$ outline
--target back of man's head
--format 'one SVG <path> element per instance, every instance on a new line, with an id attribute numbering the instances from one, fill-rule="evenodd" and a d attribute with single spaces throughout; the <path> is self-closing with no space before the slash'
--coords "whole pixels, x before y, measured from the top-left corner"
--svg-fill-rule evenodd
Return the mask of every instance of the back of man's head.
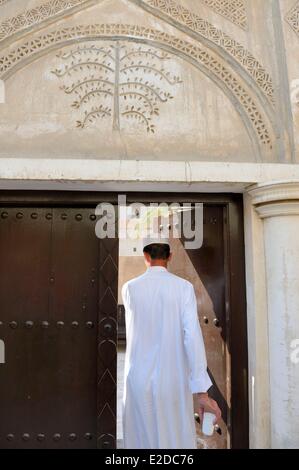
<path id="1" fill-rule="evenodd" d="M 153 261 L 162 260 L 168 260 L 170 256 L 171 251 L 170 250 L 170 246 L 167 244 L 162 244 L 156 243 L 158 244 L 152 244 L 145 247 L 144 246 L 143 252 L 148 254 Z"/>

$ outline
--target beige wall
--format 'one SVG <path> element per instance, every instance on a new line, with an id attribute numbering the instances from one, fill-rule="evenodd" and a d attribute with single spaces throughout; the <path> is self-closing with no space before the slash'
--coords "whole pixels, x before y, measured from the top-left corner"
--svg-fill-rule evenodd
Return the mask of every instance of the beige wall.
<path id="1" fill-rule="evenodd" d="M 288 77 L 289 90 L 287 90 L 291 97 L 291 112 L 293 117 L 294 135 L 294 143 L 297 162 L 299 158 L 299 62 L 296 58 L 299 53 L 299 3 L 292 0 L 280 0 L 282 16 L 287 19 L 283 23 L 283 31 L 286 50 L 286 58 Z"/>
<path id="2" fill-rule="evenodd" d="M 294 162 L 298 157 L 298 102 L 296 92 L 299 64 L 295 59 L 299 46 L 299 35 L 291 27 L 293 23 L 288 14 L 294 2 L 286 0 L 252 0 L 220 2 L 216 0 L 181 0 L 173 1 L 147 0 L 140 2 L 133 0 L 74 0 L 70 2 L 6 0 L 0 7 L 0 76 L 6 84 L 6 102 L 0 105 L 0 157 L 152 160 L 242 162 Z M 120 73 L 113 59 L 108 69 L 103 68 L 110 60 L 89 50 L 91 46 L 100 49 L 109 47 L 113 57 L 116 53 L 116 39 L 120 40 Z M 84 121 L 87 114 L 91 119 L 84 128 L 77 127 L 77 121 Z M 51 73 L 56 70 L 61 75 L 73 65 L 71 72 L 61 77 Z M 133 82 L 130 88 L 114 86 L 128 81 Z M 122 61 L 123 55 L 134 51 L 136 55 Z M 109 85 L 98 82 L 90 83 L 91 79 L 109 81 Z M 72 107 L 73 101 L 81 101 L 79 109 Z M 106 26 L 113 23 L 121 26 L 112 30 Z M 93 68 L 86 65 L 89 61 L 98 63 Z M 78 94 L 65 92 L 75 87 Z M 64 58 L 71 52 L 77 51 L 74 56 Z M 119 122 L 115 127 L 115 119 L 119 114 Z M 123 70 L 132 65 L 141 67 Z M 155 55 L 145 55 L 150 50 Z"/>

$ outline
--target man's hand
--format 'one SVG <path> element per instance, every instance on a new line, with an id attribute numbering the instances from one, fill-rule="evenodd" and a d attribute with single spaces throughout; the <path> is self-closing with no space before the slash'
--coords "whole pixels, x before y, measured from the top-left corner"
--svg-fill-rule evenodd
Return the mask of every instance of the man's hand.
<path id="1" fill-rule="evenodd" d="M 208 393 L 200 393 L 196 395 L 195 402 L 195 410 L 199 415 L 201 423 L 203 422 L 203 418 L 204 412 L 213 413 L 216 417 L 213 425 L 220 424 L 221 416 L 221 411 L 219 407 L 218 406 L 217 402 L 209 397 Z"/>

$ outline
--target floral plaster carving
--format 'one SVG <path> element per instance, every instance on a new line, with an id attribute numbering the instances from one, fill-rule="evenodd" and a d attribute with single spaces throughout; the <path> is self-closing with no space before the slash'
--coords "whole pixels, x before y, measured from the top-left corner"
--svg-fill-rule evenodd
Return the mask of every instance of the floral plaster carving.
<path id="1" fill-rule="evenodd" d="M 286 20 L 293 30 L 298 36 L 299 38 L 299 2 L 297 2 L 286 16 Z"/>
<path id="2" fill-rule="evenodd" d="M 272 80 L 270 75 L 255 57 L 247 49 L 225 33 L 207 21 L 203 19 L 198 15 L 187 9 L 185 7 L 173 0 L 130 0 L 138 4 L 144 5 L 146 9 L 152 9 L 160 12 L 173 20 L 186 29 L 186 32 L 191 31 L 219 46 L 223 49 L 239 63 L 248 73 L 252 77 L 254 81 L 273 104 L 274 100 L 274 90 Z"/>
<path id="3" fill-rule="evenodd" d="M 223 49 L 235 59 L 253 79 L 256 84 L 273 104 L 274 100 L 274 92 L 272 80 L 269 74 L 252 54 L 232 38 L 208 22 L 186 8 L 172 0 L 128 0 L 141 7 L 148 6 L 152 8 L 157 12 L 161 12 L 174 19 L 188 29 L 207 39 Z M 22 13 L 15 17 L 9 18 L 0 24 L 0 41 L 8 40 L 16 34 L 41 25 L 46 22 L 65 15 L 63 14 L 69 14 L 77 8 L 83 9 L 103 0 L 51 0 L 40 6 Z M 243 11 L 242 3 L 245 0 L 202 0 L 222 13 L 236 15 L 236 11 Z M 228 3 L 232 4 L 231 8 L 228 7 Z"/>
<path id="4" fill-rule="evenodd" d="M 96 3 L 89 0 L 51 0 L 43 4 L 32 9 L 26 10 L 16 16 L 7 19 L 0 24 L 0 41 L 2 41 L 17 33 L 37 25 L 42 24 L 45 20 L 53 18 L 64 13 L 68 13 L 74 9 L 74 7 L 87 5 Z M 2 0 L 3 3 L 9 0 Z"/>
<path id="5" fill-rule="evenodd" d="M 247 88 L 242 79 L 226 64 L 204 47 L 200 45 L 195 45 L 179 38 L 157 30 L 136 25 L 114 24 L 93 24 L 89 25 L 78 25 L 48 32 L 32 38 L 26 42 L 16 47 L 0 58 L 0 78 L 6 79 L 27 63 L 48 52 L 80 41 L 88 41 L 103 39 L 116 41 L 121 39 L 144 43 L 172 52 L 183 58 L 208 75 L 212 80 L 217 81 L 226 93 L 231 95 L 238 104 L 235 109 L 242 110 L 241 115 L 243 119 L 247 118 L 247 129 L 254 129 L 254 134 L 262 144 L 272 148 L 271 126 L 265 116 L 263 108 L 259 105 L 257 100 Z"/>
<path id="6" fill-rule="evenodd" d="M 173 57 L 154 48 L 137 47 L 117 42 L 109 45 L 99 45 L 95 44 L 80 46 L 66 53 L 61 53 L 57 56 L 65 63 L 52 72 L 58 77 L 63 79 L 64 83 L 62 87 L 65 93 L 74 96 L 75 100 L 72 105 L 76 109 L 81 112 L 81 120 L 76 122 L 78 127 L 83 128 L 93 123 L 100 118 L 112 118 L 113 130 L 120 130 L 122 119 L 137 121 L 142 126 L 149 132 L 155 133 L 155 125 L 152 118 L 159 116 L 160 106 L 173 98 L 171 91 L 177 85 L 181 83 L 180 79 L 169 72 L 165 65 Z"/>
<path id="7" fill-rule="evenodd" d="M 224 17 L 243 29 L 246 30 L 248 29 L 247 15 L 246 8 L 246 4 L 245 0 L 200 0 L 205 4 L 213 10 Z"/>

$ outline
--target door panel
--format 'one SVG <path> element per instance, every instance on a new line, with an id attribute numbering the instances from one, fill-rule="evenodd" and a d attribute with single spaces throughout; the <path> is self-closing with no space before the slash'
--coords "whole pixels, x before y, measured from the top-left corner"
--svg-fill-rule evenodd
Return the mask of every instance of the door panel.
<path id="1" fill-rule="evenodd" d="M 48 320 L 48 293 L 45 287 L 48 283 L 48 277 L 50 262 L 50 251 L 51 221 L 47 215 L 49 210 L 41 209 L 21 209 L 1 209 L 0 214 L 0 287 L 1 323 L 0 334 L 5 343 L 6 349 L 6 364 L 1 367 L 0 372 L 1 376 L 0 399 L 1 416 L 0 423 L 0 447 L 22 447 L 30 444 L 25 441 L 37 424 L 39 413 L 45 411 L 41 395 L 46 390 L 47 382 L 45 375 L 42 370 L 47 363 L 47 357 L 46 353 L 47 344 L 43 344 L 44 329 L 36 325 L 42 320 Z M 37 433 L 43 432 L 39 427 Z M 37 373 L 39 377 L 37 382 Z"/>
<path id="2" fill-rule="evenodd" d="M 207 438 L 200 433 L 201 426 L 197 426 L 199 448 L 211 448 L 224 449 L 231 446 L 230 433 L 230 355 L 228 337 L 229 319 L 226 311 L 227 299 L 227 284 L 225 267 L 228 263 L 225 233 L 226 228 L 224 215 L 226 208 L 222 205 L 205 205 L 204 206 L 204 236 L 203 245 L 200 249 L 186 250 L 184 244 L 184 240 L 171 239 L 173 257 L 168 269 L 175 274 L 188 280 L 193 284 L 197 297 L 199 317 L 205 341 L 210 376 L 214 384 L 209 393 L 215 398 L 220 405 L 223 416 L 219 431 L 211 438 Z M 137 256 L 121 256 L 119 271 L 119 301 L 121 305 L 121 287 L 128 280 L 143 273 L 145 269 L 143 257 L 141 253 Z M 123 338 L 124 334 L 124 315 L 123 306 L 119 305 L 120 330 Z M 134 242 L 130 242 L 130 247 L 122 247 L 122 253 L 134 252 Z"/>
<path id="3" fill-rule="evenodd" d="M 35 320 L 48 311 L 48 291 L 43 287 L 47 284 L 50 264 L 51 212 L 46 209 L 28 209 L 24 208 L 8 209 L 2 208 L 0 212 L 0 277 L 1 315 L 16 322 L 24 322 L 24 320 Z"/>
<path id="4" fill-rule="evenodd" d="M 50 434 L 55 433 L 54 429 L 62 430 L 57 432 L 71 439 L 77 439 L 71 445 L 77 447 L 95 447 L 96 443 L 96 389 L 97 379 L 96 375 L 97 357 L 96 352 L 97 334 L 98 262 L 99 243 L 94 231 L 94 222 L 90 218 L 93 212 L 89 209 L 55 208 L 53 212 L 53 217 L 51 251 L 51 267 L 49 289 L 49 304 L 50 322 L 55 325 L 51 353 L 53 363 L 50 369 L 51 379 L 50 383 L 49 394 L 56 397 L 55 408 L 49 421 L 51 425 Z M 61 446 L 65 448 L 69 444 L 66 439 L 62 439 Z M 89 441 L 86 436 L 93 436 Z"/>
<path id="5" fill-rule="evenodd" d="M 117 256 L 110 246 L 101 248 L 102 243 L 95 236 L 95 217 L 93 208 L 10 208 L 0 208 L 0 300 L 1 304 L 0 321 L 0 336 L 6 343 L 6 364 L 1 366 L 0 409 L 1 413 L 0 428 L 0 448 L 92 448 L 101 447 L 100 438 L 109 434 L 111 440 L 104 439 L 106 447 L 115 447 L 115 422 L 105 419 L 105 412 L 101 414 L 98 409 L 99 396 L 104 409 L 107 402 L 115 415 L 115 342 L 116 330 L 109 333 L 112 347 L 108 348 L 99 347 L 101 340 L 100 324 L 107 314 L 101 307 L 100 294 L 105 288 L 115 295 L 115 281 L 111 277 L 108 264 L 102 264 L 103 257 L 112 259 L 117 269 Z M 114 386 L 102 380 L 104 372 L 114 378 Z M 117 313 L 112 304 L 109 313 L 112 318 Z M 105 369 L 98 364 L 105 364 Z"/>
<path id="6" fill-rule="evenodd" d="M 101 314 L 99 320 L 98 353 L 98 385 L 97 408 L 98 449 L 116 448 L 116 409 L 117 405 L 116 400 L 117 388 L 116 384 L 117 364 L 117 299 L 118 277 L 118 239 L 106 239 L 101 241 L 101 245 L 99 265 L 100 286 L 99 297 L 99 305 Z"/>
<path id="7" fill-rule="evenodd" d="M 197 298 L 199 318 L 205 342 L 209 371 L 214 386 L 208 391 L 212 397 L 217 400 L 221 408 L 223 417 L 219 431 L 211 438 L 207 438 L 201 434 L 201 427 L 197 426 L 198 434 L 198 443 L 200 448 L 209 448 L 224 449 L 230 446 L 230 436 L 228 431 L 230 402 L 230 360 L 227 335 L 225 276 L 225 255 L 223 206 L 204 206 L 204 216 L 203 245 L 200 249 L 186 250 L 184 246 L 184 240 L 173 240 L 172 244 L 173 258 L 170 268 L 172 272 L 188 280 L 193 284 Z"/>

